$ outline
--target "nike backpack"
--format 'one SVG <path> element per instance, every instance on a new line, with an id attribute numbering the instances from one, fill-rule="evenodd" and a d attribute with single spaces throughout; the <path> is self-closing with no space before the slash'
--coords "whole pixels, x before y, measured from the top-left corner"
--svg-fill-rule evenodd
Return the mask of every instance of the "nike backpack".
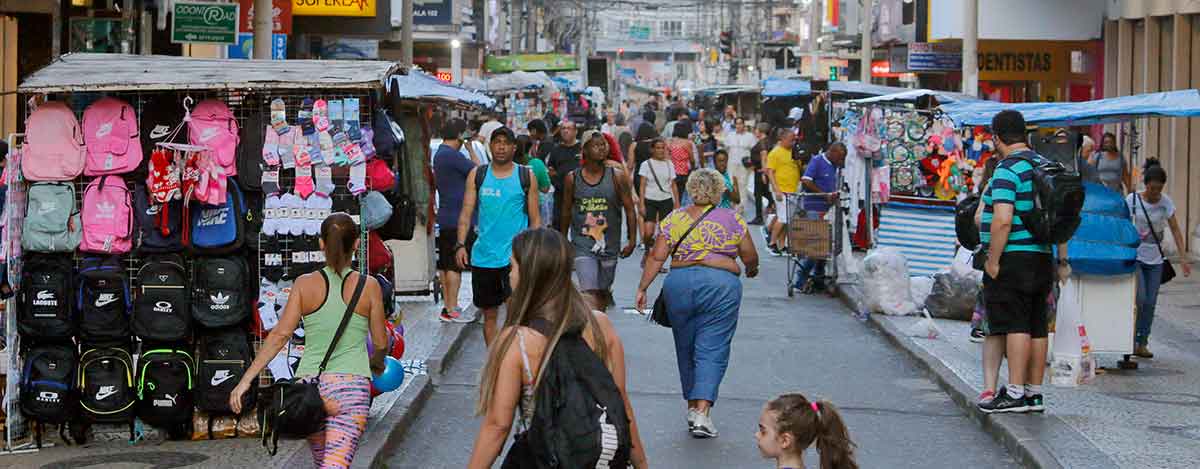
<path id="1" fill-rule="evenodd" d="M 195 259 L 193 265 L 193 281 L 192 314 L 198 325 L 211 328 L 224 327 L 240 324 L 250 316 L 250 302 L 247 288 L 254 283 L 249 277 L 247 263 L 242 257 L 205 257 Z"/>
<path id="2" fill-rule="evenodd" d="M 137 183 L 133 191 L 133 214 L 137 227 L 135 237 L 134 248 L 141 254 L 179 252 L 183 250 L 182 239 L 182 204 L 180 200 L 172 200 L 166 203 L 154 203 L 149 195 L 145 186 Z"/>
<path id="3" fill-rule="evenodd" d="M 84 174 L 90 176 L 121 174 L 133 171 L 141 164 L 143 157 L 137 116 L 132 106 L 122 100 L 112 97 L 104 97 L 89 105 L 84 111 L 82 125 L 86 147 L 86 155 Z"/>
<path id="4" fill-rule="evenodd" d="M 139 360 L 137 382 L 137 416 L 150 425 L 171 429 L 190 423 L 192 414 L 195 365 L 191 355 L 184 350 L 161 348 L 142 353 Z"/>
<path id="5" fill-rule="evenodd" d="M 162 255 L 148 258 L 138 272 L 135 287 L 139 293 L 134 303 L 132 325 L 133 333 L 143 341 L 160 342 L 175 342 L 188 340 L 191 334 L 190 292 L 187 271 L 179 255 Z"/>
<path id="6" fill-rule="evenodd" d="M 210 206 L 197 204 L 190 208 L 189 230 L 185 237 L 185 242 L 195 254 L 226 254 L 241 248 L 244 243 L 245 234 L 246 208 L 242 192 L 232 180 L 227 186 L 226 203 L 218 206 Z"/>
<path id="7" fill-rule="evenodd" d="M 1032 152 L 1024 151 L 1010 155 L 1027 162 L 1033 167 L 1034 175 L 1033 180 L 1036 194 L 1035 199 L 1035 207 L 1030 213 L 1021 215 L 1022 224 L 1026 227 L 1035 240 L 1047 244 L 1059 244 L 1068 242 L 1073 236 L 1080 223 L 1085 194 L 1080 174 L 1076 171 L 1071 171 L 1063 164 L 1040 156 Z"/>
<path id="8" fill-rule="evenodd" d="M 76 298 L 76 307 L 79 317 L 79 331 L 82 339 L 86 341 L 128 341 L 131 332 L 130 321 L 132 306 L 130 294 L 124 270 L 119 257 L 110 257 L 86 258 L 82 261 L 78 274 L 78 288 Z"/>
<path id="9" fill-rule="evenodd" d="M 134 406 L 137 397 L 134 387 L 134 362 L 128 350 L 117 347 L 102 347 L 85 350 L 80 358 L 77 372 L 80 407 L 86 420 L 95 423 L 133 423 Z"/>
<path id="10" fill-rule="evenodd" d="M 199 409 L 212 414 L 233 414 L 229 404 L 230 394 L 245 374 L 254 357 L 246 332 L 240 326 L 206 331 L 199 339 L 198 370 L 195 396 L 196 404 Z M 242 409 L 254 409 L 255 392 L 248 392 L 243 395 Z"/>
<path id="11" fill-rule="evenodd" d="M 132 246 L 133 232 L 133 223 L 131 195 L 121 176 L 103 176 L 93 180 L 84 191 L 82 216 L 83 222 L 83 233 L 80 251 L 104 254 L 120 254 L 129 252 Z"/>
<path id="12" fill-rule="evenodd" d="M 31 253 L 26 255 L 22 272 L 21 284 L 18 294 L 19 313 L 17 319 L 18 331 L 23 338 L 38 340 L 58 340 L 69 339 L 74 335 L 76 328 L 74 302 L 74 269 L 70 256 Z"/>
<path id="13" fill-rule="evenodd" d="M 28 163 L 36 160 L 37 164 L 24 164 L 21 169 L 25 179 L 32 181 L 71 181 L 83 172 L 85 160 L 85 152 L 84 136 L 74 113 L 64 102 L 53 101 L 44 103 L 31 113 L 26 123 L 26 140 L 23 150 L 23 161 Z"/>
<path id="14" fill-rule="evenodd" d="M 24 367 L 20 377 L 20 410 L 25 417 L 40 423 L 63 424 L 71 420 L 75 413 L 75 407 L 78 401 L 74 391 L 76 356 L 75 347 L 69 344 L 41 344 L 30 347 L 24 358 Z"/>
<path id="15" fill-rule="evenodd" d="M 82 225 L 80 214 L 76 208 L 75 191 L 71 183 L 35 183 L 29 186 L 27 193 L 27 203 L 24 222 L 22 226 L 21 244 L 24 250 L 38 252 L 72 252 L 80 245 L 82 234 Z M 34 166 L 25 163 L 23 167 Z"/>
<path id="16" fill-rule="evenodd" d="M 210 154 L 229 176 L 237 175 L 236 157 L 239 140 L 239 132 L 237 120 L 224 101 L 213 99 L 207 99 L 198 103 L 195 109 L 191 111 L 191 117 L 188 126 L 189 142 L 194 145 L 207 147 Z"/>

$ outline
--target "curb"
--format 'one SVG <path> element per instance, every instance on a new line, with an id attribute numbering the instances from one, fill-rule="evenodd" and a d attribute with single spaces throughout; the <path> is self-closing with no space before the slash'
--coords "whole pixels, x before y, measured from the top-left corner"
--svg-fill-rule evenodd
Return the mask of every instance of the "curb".
<path id="1" fill-rule="evenodd" d="M 1027 467 L 1042 469 L 1059 469 L 1064 467 L 1042 442 L 1031 435 L 1027 428 L 1018 421 L 1022 416 L 1012 415 L 988 415 L 977 411 L 975 400 L 976 392 L 971 386 L 935 357 L 923 349 L 890 322 L 879 320 L 877 315 L 871 314 L 868 322 L 887 337 L 889 341 L 907 353 L 927 371 L 932 374 L 938 384 L 971 420 L 977 422 L 981 428 L 1008 450 L 1019 463 Z M 839 297 L 846 306 L 858 311 L 858 302 L 853 298 L 862 298 L 858 286 L 852 285 L 838 285 Z M 1043 419 L 1059 422 L 1060 418 L 1044 414 Z"/>

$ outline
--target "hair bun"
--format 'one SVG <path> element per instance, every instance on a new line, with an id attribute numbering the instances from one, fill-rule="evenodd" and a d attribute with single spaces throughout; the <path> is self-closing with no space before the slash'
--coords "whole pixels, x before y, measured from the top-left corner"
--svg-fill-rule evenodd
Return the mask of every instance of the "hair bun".
<path id="1" fill-rule="evenodd" d="M 1160 160 L 1156 158 L 1147 158 L 1143 165 L 1143 169 L 1149 169 L 1153 167 L 1162 167 Z"/>

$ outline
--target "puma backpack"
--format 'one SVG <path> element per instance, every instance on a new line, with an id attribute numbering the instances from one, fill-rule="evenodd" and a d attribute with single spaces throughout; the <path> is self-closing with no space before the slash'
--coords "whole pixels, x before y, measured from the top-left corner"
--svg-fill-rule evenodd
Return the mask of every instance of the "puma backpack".
<path id="1" fill-rule="evenodd" d="M 26 142 L 23 148 L 23 164 L 21 169 L 25 179 L 32 181 L 71 181 L 83 172 L 85 160 L 85 149 L 84 136 L 74 113 L 65 103 L 57 101 L 44 103 L 31 113 L 26 123 Z M 27 164 L 36 160 L 37 164 Z"/>
<path id="2" fill-rule="evenodd" d="M 18 330 L 22 337 L 28 339 L 57 340 L 70 339 L 74 334 L 76 329 L 74 301 L 74 271 L 71 259 L 67 256 L 31 253 L 25 256 L 17 302 L 19 309 L 17 320 Z"/>
<path id="3" fill-rule="evenodd" d="M 231 414 L 232 410 L 229 405 L 230 394 L 245 374 L 254 357 L 246 332 L 240 327 L 207 330 L 199 339 L 198 370 L 195 397 L 197 407 L 204 411 L 215 414 Z M 250 391 L 243 396 L 242 409 L 253 409 L 256 393 Z"/>
<path id="4" fill-rule="evenodd" d="M 90 176 L 121 174 L 133 171 L 141 164 L 143 157 L 137 116 L 133 108 L 126 102 L 113 97 L 104 97 L 91 104 L 84 111 L 82 124 L 86 149 L 86 156 L 84 174 Z"/>
<path id="5" fill-rule="evenodd" d="M 27 193 L 27 202 L 24 221 L 22 228 L 21 244 L 24 250 L 38 252 L 72 252 L 80 245 L 82 234 L 82 225 L 79 211 L 76 209 L 75 190 L 71 183 L 35 183 L 29 186 Z"/>
<path id="6" fill-rule="evenodd" d="M 125 348 L 111 347 L 87 349 L 80 357 L 77 374 L 80 406 L 84 416 L 89 422 L 106 423 L 132 423 L 134 407 L 137 396 L 134 387 L 134 362 L 129 352 Z"/>
<path id="7" fill-rule="evenodd" d="M 83 222 L 83 233 L 80 251 L 105 254 L 119 254 L 129 252 L 132 246 L 133 230 L 133 222 L 131 194 L 121 176 L 103 176 L 93 180 L 84 191 L 82 216 Z"/>
<path id="8" fill-rule="evenodd" d="M 163 348 L 150 350 L 141 354 L 138 367 L 139 371 L 137 379 L 137 415 L 145 422 L 155 426 L 171 429 L 190 422 L 192 414 L 195 365 L 191 355 L 183 350 Z"/>
<path id="9" fill-rule="evenodd" d="M 193 266 L 193 287 L 192 314 L 197 324 L 210 328 L 225 327 L 239 324 L 250 316 L 250 302 L 247 288 L 254 283 L 250 278 L 246 261 L 240 257 L 204 257 L 195 259 Z"/>
<path id="10" fill-rule="evenodd" d="M 187 341 L 191 335 L 190 292 L 187 271 L 179 255 L 163 255 L 148 258 L 138 271 L 136 283 L 138 294 L 134 304 L 132 325 L 133 333 L 144 341 L 161 342 Z"/>
<path id="11" fill-rule="evenodd" d="M 109 341 L 116 340 L 127 341 L 131 333 L 130 320 L 132 306 L 130 292 L 123 267 L 118 256 L 100 258 L 87 258 L 82 261 L 78 274 L 77 311 L 79 315 L 79 332 L 83 339 L 89 341 Z"/>

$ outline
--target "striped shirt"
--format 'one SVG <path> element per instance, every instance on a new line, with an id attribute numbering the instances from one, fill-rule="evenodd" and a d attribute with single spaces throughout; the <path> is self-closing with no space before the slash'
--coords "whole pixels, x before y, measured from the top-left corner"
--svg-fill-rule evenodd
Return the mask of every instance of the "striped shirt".
<path id="1" fill-rule="evenodd" d="M 1051 247 L 1047 244 L 1037 243 L 1022 222 L 1022 217 L 1031 214 L 1035 207 L 1036 193 L 1034 183 L 1034 168 L 1029 162 L 1010 156 L 1000 161 L 983 196 L 984 210 L 981 226 L 981 240 L 985 245 L 990 243 L 991 236 L 990 232 L 994 205 L 1005 204 L 1013 205 L 1014 213 L 1011 229 L 1004 252 L 1051 252 Z M 1036 158 L 1043 158 L 1039 154 Z"/>

